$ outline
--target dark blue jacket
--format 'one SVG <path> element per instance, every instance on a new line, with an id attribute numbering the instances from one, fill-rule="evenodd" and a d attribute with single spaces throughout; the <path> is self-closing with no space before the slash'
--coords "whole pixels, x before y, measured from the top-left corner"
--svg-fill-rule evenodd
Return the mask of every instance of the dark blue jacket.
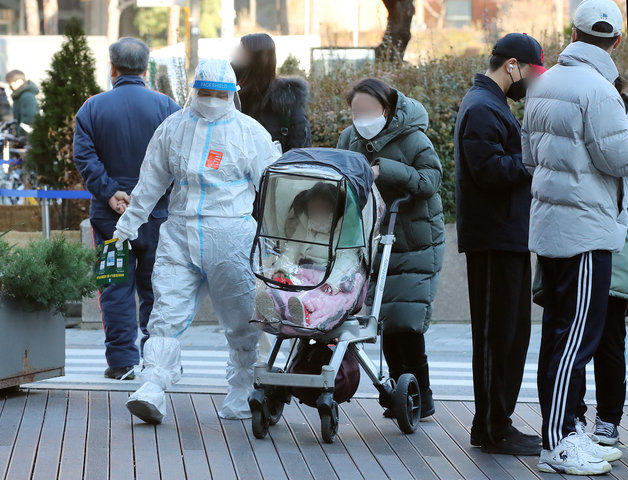
<path id="1" fill-rule="evenodd" d="M 77 168 L 84 180 L 86 188 L 93 196 L 90 213 L 90 218 L 104 218 L 119 217 L 109 206 L 108 201 L 119 189 L 130 194 L 137 182 L 147 146 L 158 126 L 169 116 L 181 108 L 168 97 L 146 87 L 143 79 L 137 75 L 119 76 L 115 81 L 112 90 L 96 95 L 87 100 L 77 113 L 74 140 L 74 160 Z M 154 212 L 155 216 L 163 217 L 167 215 L 168 197 L 164 196 L 155 207 Z"/>
<path id="2" fill-rule="evenodd" d="M 531 196 L 531 176 L 522 164 L 521 133 L 520 124 L 510 109 L 505 95 L 499 86 L 487 76 L 479 74 L 475 77 L 474 85 L 466 94 L 460 106 L 457 119 L 454 140 L 458 244 L 460 252 L 486 251 L 491 250 L 518 252 L 528 252 L 528 239 Z"/>

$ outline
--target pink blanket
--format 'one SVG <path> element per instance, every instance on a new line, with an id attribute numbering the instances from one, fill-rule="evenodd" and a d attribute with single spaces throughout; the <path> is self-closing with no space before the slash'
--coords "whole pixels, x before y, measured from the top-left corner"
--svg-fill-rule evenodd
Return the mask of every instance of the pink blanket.
<path id="1" fill-rule="evenodd" d="M 289 321 L 293 321 L 288 310 L 288 300 L 294 296 L 298 296 L 309 314 L 307 319 L 309 327 L 318 327 L 330 319 L 339 317 L 356 308 L 363 293 L 364 277 L 360 271 L 352 274 L 351 282 L 345 282 L 352 287 L 347 292 L 343 287 L 339 292 L 334 294 L 323 291 L 322 287 L 302 292 L 290 292 L 277 289 L 268 288 L 268 292 L 274 300 L 277 311 L 283 318 Z M 313 285 L 319 284 L 324 273 L 313 269 L 302 268 L 292 279 L 294 284 Z"/>

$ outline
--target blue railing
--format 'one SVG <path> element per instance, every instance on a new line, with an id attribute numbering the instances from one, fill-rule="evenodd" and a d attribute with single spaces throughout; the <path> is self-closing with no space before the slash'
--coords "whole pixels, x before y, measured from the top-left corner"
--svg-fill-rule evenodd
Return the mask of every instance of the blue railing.
<path id="1" fill-rule="evenodd" d="M 56 199 L 92 199 L 91 194 L 85 190 L 49 190 L 45 189 L 29 190 L 0 189 L 0 197 L 24 197 L 41 199 L 42 217 L 42 230 L 45 238 L 50 238 L 50 225 L 49 200 Z"/>
<path id="2" fill-rule="evenodd" d="M 92 197 L 88 191 L 84 190 L 24 190 L 0 189 L 0 196 L 9 197 L 24 197 L 44 199 L 91 199 Z"/>

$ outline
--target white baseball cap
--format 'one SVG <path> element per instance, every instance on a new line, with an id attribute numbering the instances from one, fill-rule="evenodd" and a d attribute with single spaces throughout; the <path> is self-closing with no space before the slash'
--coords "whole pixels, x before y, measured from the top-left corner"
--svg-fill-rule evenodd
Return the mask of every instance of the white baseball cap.
<path id="1" fill-rule="evenodd" d="M 579 30 L 587 34 L 598 37 L 612 38 L 621 34 L 623 26 L 623 16 L 617 4 L 612 0 L 585 0 L 580 3 L 575 12 L 574 19 L 574 26 Z M 612 32 L 609 33 L 594 31 L 593 26 L 599 22 L 604 22 L 608 24 L 612 27 Z"/>

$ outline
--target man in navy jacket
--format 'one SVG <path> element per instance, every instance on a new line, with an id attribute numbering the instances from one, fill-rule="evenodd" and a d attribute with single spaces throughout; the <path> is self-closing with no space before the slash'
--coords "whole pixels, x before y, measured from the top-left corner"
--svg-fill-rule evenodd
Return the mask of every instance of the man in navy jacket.
<path id="1" fill-rule="evenodd" d="M 455 138 L 457 220 L 459 251 L 466 253 L 473 346 L 473 375 L 476 411 L 471 431 L 471 443 L 489 453 L 524 455 L 539 455 L 541 438 L 527 436 L 515 429 L 510 418 L 514 411 L 522 381 L 531 328 L 531 272 L 528 234 L 531 176 L 522 163 L 520 124 L 509 108 L 507 97 L 517 101 L 526 96 L 526 83 L 544 71 L 542 47 L 532 37 L 522 34 L 509 34 L 496 43 L 486 75 L 477 74 L 473 86 L 462 101 L 457 119 Z"/>
<path id="2" fill-rule="evenodd" d="M 170 98 L 147 88 L 143 77 L 146 73 L 150 52 L 148 46 L 135 38 L 123 38 L 109 47 L 113 90 L 89 98 L 77 113 L 74 141 L 74 159 L 76 166 L 93 198 L 91 203 L 90 214 L 94 243 L 99 244 L 112 237 L 118 219 L 130 201 L 130 194 L 137 182 L 147 146 L 156 128 L 169 116 L 181 108 Z M 139 324 L 144 336 L 141 344 L 148 338 L 146 327 L 153 303 L 151 279 L 160 226 L 167 217 L 168 197 L 163 196 L 153 211 L 149 222 L 140 229 L 138 238 L 131 243 L 128 283 L 110 285 L 100 293 L 100 303 L 105 334 L 106 356 L 109 367 L 105 372 L 105 377 L 120 379 L 139 363 L 139 352 L 136 345 L 137 333 L 137 312 L 135 293 L 139 296 Z M 134 378 L 132 373 L 125 378 Z"/>

